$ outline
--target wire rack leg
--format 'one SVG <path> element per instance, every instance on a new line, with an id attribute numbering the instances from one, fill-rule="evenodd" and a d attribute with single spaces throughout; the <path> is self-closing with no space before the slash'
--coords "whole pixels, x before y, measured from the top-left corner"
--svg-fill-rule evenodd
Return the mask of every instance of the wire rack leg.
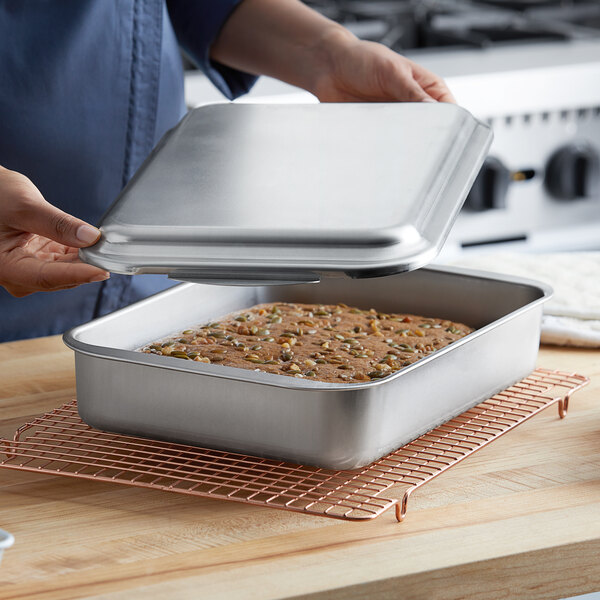
<path id="1" fill-rule="evenodd" d="M 404 494 L 401 500 L 398 501 L 395 506 L 395 515 L 398 522 L 402 522 L 406 516 L 407 512 L 407 508 L 409 497 L 412 492 L 416 487 L 412 487 L 407 489 Z"/>
<path id="2" fill-rule="evenodd" d="M 564 419 L 567 415 L 569 404 L 569 400 L 571 395 L 574 390 L 570 390 L 565 396 L 558 401 L 558 412 L 560 419 Z"/>
<path id="3" fill-rule="evenodd" d="M 4 439 L 0 439 L 0 452 L 6 455 L 9 459 L 14 457 L 15 454 L 12 448 L 10 440 Z"/>

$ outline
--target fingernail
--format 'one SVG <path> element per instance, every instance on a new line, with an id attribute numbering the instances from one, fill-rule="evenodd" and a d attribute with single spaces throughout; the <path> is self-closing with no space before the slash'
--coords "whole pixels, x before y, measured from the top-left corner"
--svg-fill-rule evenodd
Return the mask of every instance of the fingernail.
<path id="1" fill-rule="evenodd" d="M 427 97 L 423 99 L 422 102 L 435 103 L 437 103 L 438 102 L 434 99 L 429 97 Z"/>
<path id="2" fill-rule="evenodd" d="M 90 278 L 90 282 L 98 282 L 103 281 L 109 278 L 110 277 L 110 273 L 108 272 L 104 272 L 98 275 L 97 275 L 91 279 Z"/>
<path id="3" fill-rule="evenodd" d="M 96 241 L 100 237 L 101 233 L 99 229 L 86 224 L 82 225 L 77 229 L 76 234 L 77 239 L 85 243 L 90 244 Z"/>

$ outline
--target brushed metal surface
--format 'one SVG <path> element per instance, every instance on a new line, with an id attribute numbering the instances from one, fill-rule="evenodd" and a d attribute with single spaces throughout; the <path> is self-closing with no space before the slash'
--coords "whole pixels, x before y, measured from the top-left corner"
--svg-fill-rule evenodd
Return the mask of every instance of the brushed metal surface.
<path id="1" fill-rule="evenodd" d="M 101 429 L 200 445 L 340 469 L 358 468 L 397 448 L 529 374 L 533 370 L 538 349 L 542 303 L 552 294 L 544 284 L 450 268 L 423 269 L 404 274 L 367 280 L 327 279 L 318 285 L 230 287 L 184 284 L 65 333 L 65 343 L 76 352 L 78 409 L 84 422 Z M 133 349 L 171 332 L 259 302 L 286 301 L 330 303 L 341 302 L 366 308 L 373 306 L 383 311 L 405 311 L 465 322 L 477 328 L 475 332 L 384 380 L 355 384 L 327 383 L 138 353 Z"/>
<path id="2" fill-rule="evenodd" d="M 351 103 L 306 105 L 213 104 L 193 110 L 163 138 L 101 221 L 102 238 L 95 246 L 80 250 L 83 260 L 118 273 L 168 273 L 171 277 L 227 283 L 268 280 L 293 281 L 294 272 L 308 271 L 313 281 L 325 272 L 363 272 L 384 268 L 406 271 L 429 263 L 439 250 L 473 182 L 491 142 L 491 130 L 457 105 L 426 103 Z M 243 272 L 239 278 L 232 277 L 231 269 Z M 299 275 L 295 281 L 305 282 L 308 277 Z"/>

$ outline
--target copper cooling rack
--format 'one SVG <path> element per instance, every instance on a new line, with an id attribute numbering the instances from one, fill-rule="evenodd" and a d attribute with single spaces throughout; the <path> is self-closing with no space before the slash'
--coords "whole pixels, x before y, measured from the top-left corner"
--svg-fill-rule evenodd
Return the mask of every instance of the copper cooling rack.
<path id="1" fill-rule="evenodd" d="M 225 500 L 229 500 L 335 518 L 353 520 L 372 519 L 394 506 L 398 521 L 404 520 L 410 493 L 550 405 L 557 403 L 560 417 L 565 417 L 571 394 L 588 383 L 588 378 L 577 374 L 537 369 L 527 378 L 367 467 L 351 471 L 335 471 L 239 454 L 97 431 L 84 424 L 79 417 L 75 400 L 37 418 L 17 429 L 13 440 L 0 440 L 0 467 L 103 481 Z M 394 486 L 404 486 L 400 489 L 401 499 L 386 498 L 381 495 Z"/>

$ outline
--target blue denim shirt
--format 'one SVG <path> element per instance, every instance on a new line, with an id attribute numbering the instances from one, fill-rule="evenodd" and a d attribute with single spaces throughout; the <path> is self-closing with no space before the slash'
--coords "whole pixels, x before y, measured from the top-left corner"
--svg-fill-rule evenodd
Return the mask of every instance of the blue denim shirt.
<path id="1" fill-rule="evenodd" d="M 178 45 L 182 47 L 228 99 L 248 91 L 255 77 L 211 62 L 208 49 L 239 0 L 137 0 L 0 0 L 0 165 L 27 175 L 50 203 L 95 225 L 162 135 L 184 116 L 183 74 Z M 112 276 L 108 281 L 59 292 L 39 293 L 17 300 L 0 287 L 0 341 L 54 334 L 128 304 L 170 285 L 164 276 Z"/>

